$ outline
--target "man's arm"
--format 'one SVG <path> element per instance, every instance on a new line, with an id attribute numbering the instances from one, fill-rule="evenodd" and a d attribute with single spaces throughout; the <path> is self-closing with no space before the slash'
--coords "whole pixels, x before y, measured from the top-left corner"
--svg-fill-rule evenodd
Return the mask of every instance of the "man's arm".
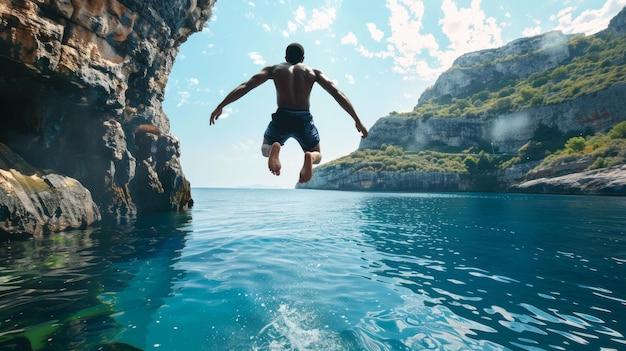
<path id="1" fill-rule="evenodd" d="M 315 69 L 316 80 L 321 87 L 329 93 L 350 116 L 354 119 L 356 128 L 362 135 L 362 139 L 363 138 L 367 137 L 368 133 L 367 129 L 361 122 L 354 108 L 349 100 L 346 95 L 337 88 L 332 81 L 331 81 L 319 70 Z"/>
<path id="2" fill-rule="evenodd" d="M 275 66 L 269 66 L 264 68 L 258 73 L 253 76 L 247 81 L 241 84 L 231 91 L 224 99 L 215 109 L 211 114 L 210 125 L 213 125 L 222 113 L 222 109 L 229 104 L 237 100 L 245 95 L 253 89 L 257 87 L 265 82 L 272 77 L 272 72 Z"/>

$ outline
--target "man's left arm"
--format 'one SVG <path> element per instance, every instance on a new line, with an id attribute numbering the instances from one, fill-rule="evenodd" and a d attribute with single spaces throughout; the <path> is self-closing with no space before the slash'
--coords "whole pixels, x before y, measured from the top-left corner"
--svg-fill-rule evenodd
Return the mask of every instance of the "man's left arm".
<path id="1" fill-rule="evenodd" d="M 345 94 L 336 87 L 333 82 L 326 78 L 323 72 L 319 70 L 314 70 L 316 75 L 316 80 L 320 86 L 330 94 L 348 114 L 352 117 L 355 122 L 355 126 L 358 131 L 362 134 L 362 138 L 366 138 L 368 134 L 367 128 L 363 125 L 355 110 L 353 106 Z"/>

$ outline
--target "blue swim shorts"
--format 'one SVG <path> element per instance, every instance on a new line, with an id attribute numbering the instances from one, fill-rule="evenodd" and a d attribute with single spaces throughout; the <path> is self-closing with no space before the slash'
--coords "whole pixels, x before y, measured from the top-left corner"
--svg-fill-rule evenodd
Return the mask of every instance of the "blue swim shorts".
<path id="1" fill-rule="evenodd" d="M 276 112 L 272 114 L 272 118 L 265 132 L 264 137 L 269 144 L 278 142 L 282 145 L 291 137 L 298 141 L 304 151 L 310 151 L 318 144 L 320 140 L 318 131 L 314 124 L 312 114 L 307 110 L 294 110 L 278 108 Z"/>

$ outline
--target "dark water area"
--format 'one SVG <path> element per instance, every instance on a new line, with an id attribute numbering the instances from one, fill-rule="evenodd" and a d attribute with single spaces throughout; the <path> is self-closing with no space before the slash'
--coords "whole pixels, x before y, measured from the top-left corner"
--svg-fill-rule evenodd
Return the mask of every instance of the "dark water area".
<path id="1" fill-rule="evenodd" d="M 188 213 L 148 215 L 133 223 L 57 233 L 40 240 L 17 240 L 5 237 L 0 244 L 0 350 L 532 350 L 626 350 L 626 198 L 603 197 L 514 195 L 500 194 L 401 194 L 292 190 L 194 189 L 195 208 Z"/>
<path id="2" fill-rule="evenodd" d="M 0 350 L 134 350 L 129 345 L 115 342 L 115 336 L 128 328 L 115 321 L 115 315 L 121 312 L 102 300 L 102 294 L 114 294 L 127 288 L 133 284 L 147 284 L 147 295 L 138 295 L 135 300 L 127 302 L 148 311 L 162 305 L 165 297 L 171 294 L 172 280 L 185 274 L 170 267 L 179 255 L 185 243 L 186 231 L 178 229 L 191 220 L 191 215 L 164 213 L 146 216 L 138 220 L 122 225 L 105 225 L 84 230 L 75 230 L 54 234 L 40 240 L 6 237 L 2 237 L 0 252 L 2 263 L 0 267 Z M 158 261 L 153 272 L 132 268 L 136 263 Z M 143 277 L 137 274 L 154 274 L 154 277 Z"/>

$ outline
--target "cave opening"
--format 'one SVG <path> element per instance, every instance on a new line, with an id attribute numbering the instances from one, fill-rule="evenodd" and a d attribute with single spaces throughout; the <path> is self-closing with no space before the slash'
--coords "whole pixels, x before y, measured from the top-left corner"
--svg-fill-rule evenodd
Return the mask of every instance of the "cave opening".
<path id="1" fill-rule="evenodd" d="M 53 77 L 40 75 L 39 73 L 5 58 L 0 58 L 0 143 L 5 145 L 33 166 L 44 168 L 56 168 L 52 152 L 57 153 L 63 151 L 64 147 L 59 148 L 59 139 L 64 128 L 72 124 L 70 120 L 76 116 L 78 110 L 74 102 L 76 93 L 67 83 L 63 83 Z M 52 149 L 53 144 L 58 147 Z"/>
<path id="2" fill-rule="evenodd" d="M 40 122 L 36 112 L 38 91 L 37 84 L 33 78 L 31 73 L 21 65 L 6 59 L 0 57 L 0 143 L 4 144 L 16 153 L 21 155 L 25 154 L 29 147 L 37 138 L 37 132 L 39 128 Z"/>

